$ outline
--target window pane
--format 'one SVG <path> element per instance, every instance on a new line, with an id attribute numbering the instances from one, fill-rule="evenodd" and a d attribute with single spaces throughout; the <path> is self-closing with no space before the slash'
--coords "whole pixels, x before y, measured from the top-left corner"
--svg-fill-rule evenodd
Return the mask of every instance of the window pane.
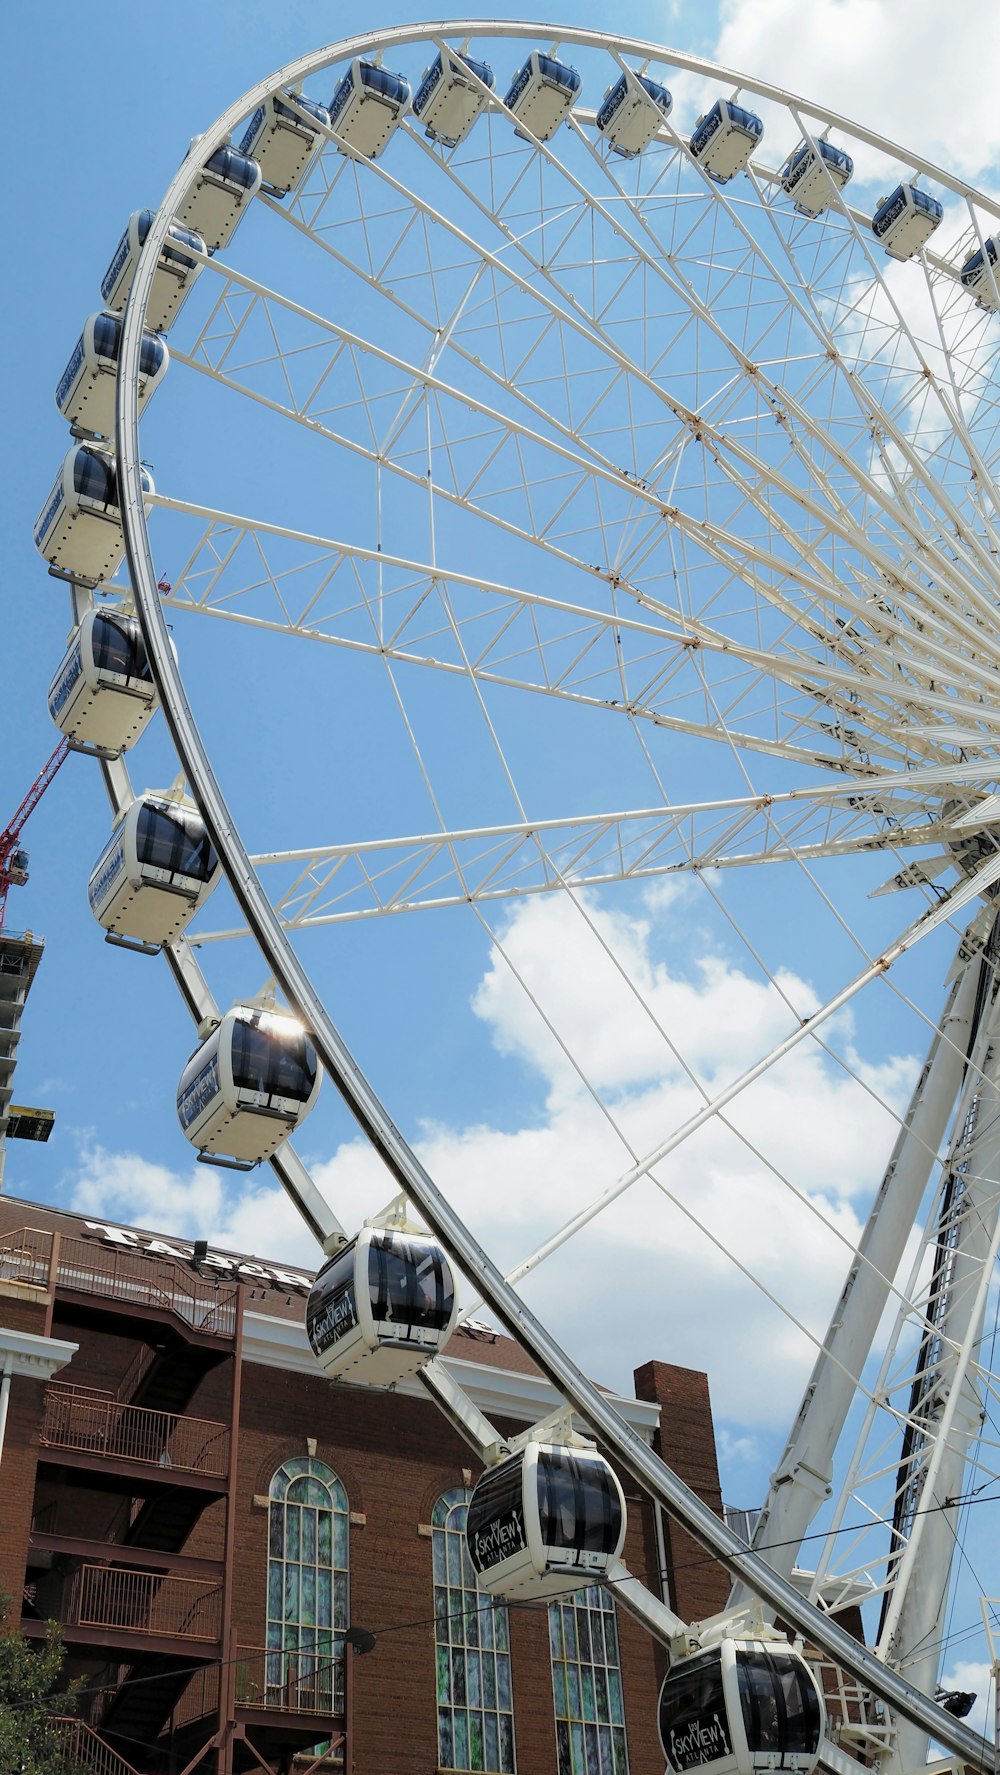
<path id="1" fill-rule="evenodd" d="M 286 1505 L 286 1559 L 296 1561 L 300 1558 L 300 1530 L 301 1512 L 297 1506 Z"/>
<path id="2" fill-rule="evenodd" d="M 437 1695 L 439 1703 L 447 1703 L 451 1701 L 450 1657 L 447 1647 L 439 1645 L 436 1649 Z"/>
<path id="3" fill-rule="evenodd" d="M 451 1713 L 447 1708 L 439 1707 L 438 1719 L 439 1759 L 442 1768 L 454 1768 L 454 1763 L 452 1747 L 453 1742 L 452 1719 Z"/>
<path id="4" fill-rule="evenodd" d="M 559 1775 L 629 1775 L 614 1603 L 607 1593 L 596 1587 L 576 1592 L 571 1599 L 551 1605 L 549 1627 Z"/>
<path id="5" fill-rule="evenodd" d="M 469 1493 L 458 1488 L 439 1497 L 432 1513 L 438 1720 L 438 1764 L 441 1769 L 482 1771 L 484 1775 L 515 1775 L 515 1762 L 507 1610 L 479 1590 L 465 1541 Z"/>
<path id="6" fill-rule="evenodd" d="M 484 1767 L 484 1747 L 481 1715 L 477 1712 L 472 1712 L 469 1717 L 469 1746 L 470 1768 L 475 1771 L 482 1771 Z"/>
<path id="7" fill-rule="evenodd" d="M 270 1488 L 266 1644 L 281 1654 L 267 1660 L 266 1683 L 276 1702 L 284 1690 L 304 1702 L 334 1713 L 340 1705 L 340 1676 L 332 1667 L 343 1659 L 343 1644 L 334 1640 L 332 1629 L 346 1627 L 349 1610 L 347 1562 L 348 1503 L 345 1491 L 330 1467 L 312 1457 L 296 1457 L 285 1462 L 274 1475 Z M 336 1546 L 342 1555 L 336 1567 L 332 1556 Z"/>
<path id="8" fill-rule="evenodd" d="M 467 1698 L 470 1706 L 477 1708 L 482 1704 L 482 1690 L 480 1656 L 477 1652 L 468 1652 L 466 1661 L 467 1683 Z"/>

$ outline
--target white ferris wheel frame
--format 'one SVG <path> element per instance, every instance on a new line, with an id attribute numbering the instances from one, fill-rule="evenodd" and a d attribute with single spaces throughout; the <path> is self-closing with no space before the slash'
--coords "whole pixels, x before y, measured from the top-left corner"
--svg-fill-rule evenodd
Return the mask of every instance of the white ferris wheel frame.
<path id="1" fill-rule="evenodd" d="M 287 927 L 302 920 L 278 915 L 262 888 L 255 870 L 272 858 L 250 859 L 238 837 L 196 726 L 168 640 L 143 508 L 138 421 L 138 375 L 144 311 L 166 231 L 198 169 L 189 161 L 170 184 L 145 243 L 126 307 L 119 374 L 116 449 L 129 571 L 137 608 L 171 736 L 244 918 L 282 991 L 313 1034 L 323 1064 L 389 1170 L 463 1269 L 476 1277 L 486 1301 L 639 1483 L 666 1507 L 757 1596 L 892 1709 L 967 1761 L 981 1762 L 989 1750 L 983 1741 L 852 1639 L 704 1507 L 623 1423 L 520 1299 L 438 1190 L 358 1069 L 291 946 Z M 451 21 L 359 35 L 292 62 L 242 96 L 201 138 L 200 155 L 211 154 L 264 98 L 336 61 L 417 41 L 439 46 L 444 35 L 523 38 L 539 35 L 538 25 L 508 21 Z M 988 858 L 938 905 L 923 914 L 801 1029 L 706 1107 L 710 1115 L 816 1028 L 925 934 L 952 919 L 1000 878 L 1000 859 Z M 668 61 L 679 69 L 724 80 L 787 108 L 809 141 L 813 138 L 792 94 L 653 44 L 546 26 L 540 34 L 623 55 Z M 707 811 L 701 803 L 692 809 L 621 810 L 591 822 L 573 821 L 574 837 L 586 854 L 605 841 L 621 850 L 620 829 L 645 819 L 644 856 L 680 819 Z M 287 1149 L 271 1162 L 314 1232 L 329 1250 L 345 1236 L 295 1156 Z M 166 948 L 169 963 L 196 1019 L 213 1013 L 211 996 L 189 944 L 182 938 Z M 529 831 L 513 823 L 506 828 L 417 836 L 405 843 L 443 853 L 463 839 L 519 845 Z M 1000 216 L 1000 208 L 942 170 L 910 163 L 983 213 Z M 931 750 L 922 771 L 908 772 L 906 788 L 918 792 L 956 776 Z M 898 770 L 831 785 L 827 800 L 901 783 Z M 713 809 L 732 816 L 731 836 L 745 837 L 747 817 L 761 810 L 759 797 Z M 340 862 L 350 846 L 330 846 L 297 855 L 306 880 L 319 864 Z M 132 798 L 123 764 L 104 765 L 109 792 L 117 806 Z M 900 154 L 885 138 L 851 125 L 852 137 L 885 154 Z M 892 844 L 927 844 L 928 827 L 896 830 Z M 470 1418 L 442 1386 L 438 1401 L 470 1430 Z M 809 104 L 807 118 L 831 127 L 843 122 L 836 114 Z M 764 848 L 730 852 L 733 863 L 772 854 Z M 944 1116 L 947 1090 L 941 1086 L 932 1120 Z M 946 821 L 929 835 L 946 840 L 955 833 Z M 870 1260 L 869 1275 L 889 1267 L 883 1256 Z M 966 778 L 988 777 L 985 767 L 972 765 Z M 969 720 L 983 721 L 982 707 L 969 704 Z M 701 631 L 697 644 L 712 647 L 714 636 Z M 961 678 L 965 662 L 954 656 L 954 678 Z M 599 862 L 585 879 L 603 880 Z M 375 901 L 369 911 L 394 910 Z"/>

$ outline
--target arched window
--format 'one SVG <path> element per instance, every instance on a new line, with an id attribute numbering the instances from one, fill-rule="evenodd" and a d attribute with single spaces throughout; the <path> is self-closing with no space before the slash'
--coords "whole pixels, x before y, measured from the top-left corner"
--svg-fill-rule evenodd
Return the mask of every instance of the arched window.
<path id="1" fill-rule="evenodd" d="M 558 1775 L 628 1775 L 628 1756 L 615 1608 L 613 1598 L 601 1587 L 591 1587 L 549 1606 L 549 1627 L 556 1726 Z"/>
<path id="2" fill-rule="evenodd" d="M 296 1457 L 285 1461 L 272 1478 L 269 1490 L 268 1572 L 265 1680 L 268 1704 L 318 1708 L 338 1715 L 343 1709 L 342 1675 L 343 1635 L 349 1620 L 348 1575 L 349 1512 L 345 1490 L 333 1470 L 313 1457 Z"/>
<path id="3" fill-rule="evenodd" d="M 441 1770 L 482 1771 L 490 1775 L 514 1775 L 515 1759 L 509 1628 L 507 1604 L 493 1601 L 480 1587 L 467 1549 L 465 1531 L 470 1492 L 457 1487 L 442 1494 L 432 1513 L 438 1725 L 438 1765 Z"/>

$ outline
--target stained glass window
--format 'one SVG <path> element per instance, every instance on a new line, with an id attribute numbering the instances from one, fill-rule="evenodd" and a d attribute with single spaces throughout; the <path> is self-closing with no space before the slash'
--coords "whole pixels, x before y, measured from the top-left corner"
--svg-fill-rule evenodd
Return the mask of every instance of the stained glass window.
<path id="1" fill-rule="evenodd" d="M 438 1724 L 438 1765 L 445 1770 L 488 1772 L 492 1775 L 514 1775 L 515 1759 L 509 1627 L 507 1605 L 493 1600 L 479 1587 L 466 1544 L 465 1531 L 470 1491 L 458 1488 L 443 1493 L 432 1513 Z"/>
<path id="2" fill-rule="evenodd" d="M 591 1587 L 549 1605 L 549 1628 L 556 1727 L 558 1775 L 628 1775 L 628 1756 L 615 1608 L 613 1598 L 601 1587 Z"/>
<path id="3" fill-rule="evenodd" d="M 338 1715 L 342 1710 L 342 1681 L 343 1635 L 349 1621 L 348 1570 L 349 1513 L 346 1492 L 333 1470 L 313 1457 L 296 1457 L 285 1461 L 272 1478 L 269 1490 L 268 1575 L 265 1679 L 269 1706 L 323 1710 Z"/>

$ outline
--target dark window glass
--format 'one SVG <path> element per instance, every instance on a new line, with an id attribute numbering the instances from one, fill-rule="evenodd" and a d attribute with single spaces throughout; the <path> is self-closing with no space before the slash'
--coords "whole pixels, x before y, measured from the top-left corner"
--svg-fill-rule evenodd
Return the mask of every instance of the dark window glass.
<path id="1" fill-rule="evenodd" d="M 97 355 L 117 363 L 119 357 L 121 333 L 121 321 L 118 315 L 103 311 L 95 318 L 94 331 L 94 348 Z M 164 343 L 157 335 L 144 331 L 140 352 L 140 372 L 147 377 L 155 374 L 163 361 L 165 349 Z"/>
<path id="2" fill-rule="evenodd" d="M 206 162 L 205 171 L 210 172 L 227 181 L 248 188 L 254 183 L 257 172 L 256 163 L 231 146 L 222 146 Z"/>
<path id="3" fill-rule="evenodd" d="M 403 1329 L 419 1326 L 439 1329 L 447 1324 L 454 1303 L 454 1289 L 450 1269 L 439 1247 L 386 1231 L 374 1239 L 369 1249 L 369 1286 L 371 1302 L 376 1322 L 393 1322 Z"/>
<path id="4" fill-rule="evenodd" d="M 575 69 L 544 54 L 538 54 L 538 70 L 543 79 L 555 85 L 569 94 L 578 92 L 581 85 L 581 77 Z"/>
<path id="5" fill-rule="evenodd" d="M 458 58 L 486 85 L 492 90 L 495 82 L 493 70 L 488 64 L 479 62 L 467 55 L 462 55 Z"/>
<path id="6" fill-rule="evenodd" d="M 95 617 L 92 632 L 92 643 L 94 662 L 98 669 L 146 681 L 151 681 L 151 674 L 139 625 L 135 619 L 100 614 Z"/>
<path id="7" fill-rule="evenodd" d="M 302 111 L 328 126 L 329 122 L 329 113 L 325 107 L 299 93 L 295 93 L 290 96 Z M 273 101 L 275 116 L 285 117 L 302 128 L 302 120 L 291 106 L 276 96 Z"/>
<path id="8" fill-rule="evenodd" d="M 85 497 L 97 500 L 107 505 L 117 506 L 117 490 L 113 459 L 82 447 L 75 454 L 73 469 L 73 482 L 75 491 Z"/>
<path id="9" fill-rule="evenodd" d="M 94 333 L 94 347 L 98 355 L 117 360 L 118 355 L 121 330 L 121 322 L 118 316 L 111 313 L 103 312 L 95 318 Z"/>
<path id="10" fill-rule="evenodd" d="M 621 1527 L 621 1507 L 610 1471 L 600 1458 L 580 1456 L 570 1449 L 540 1453 L 536 1470 L 541 1538 L 546 1547 L 610 1553 L 616 1546 Z"/>
<path id="11" fill-rule="evenodd" d="M 203 882 L 208 880 L 217 866 L 218 858 L 200 818 L 197 814 L 179 809 L 168 811 L 145 803 L 140 811 L 137 827 L 137 854 L 140 862 Z"/>
<path id="12" fill-rule="evenodd" d="M 308 1099 L 316 1079 L 317 1063 L 314 1049 L 302 1032 L 284 1032 L 251 1024 L 238 1018 L 233 1024 L 232 1059 L 234 1083 L 238 1089 L 246 1089 L 303 1102 Z"/>
<path id="13" fill-rule="evenodd" d="M 750 1750 L 812 1754 L 818 1748 L 821 1724 L 819 1701 L 814 1687 L 800 1660 L 790 1654 L 737 1651 L 737 1669 L 742 1709 Z"/>
<path id="14" fill-rule="evenodd" d="M 362 61 L 359 64 L 359 76 L 361 85 L 373 92 L 384 96 L 398 103 L 405 103 L 409 96 L 409 85 L 404 77 L 375 64 Z"/>

